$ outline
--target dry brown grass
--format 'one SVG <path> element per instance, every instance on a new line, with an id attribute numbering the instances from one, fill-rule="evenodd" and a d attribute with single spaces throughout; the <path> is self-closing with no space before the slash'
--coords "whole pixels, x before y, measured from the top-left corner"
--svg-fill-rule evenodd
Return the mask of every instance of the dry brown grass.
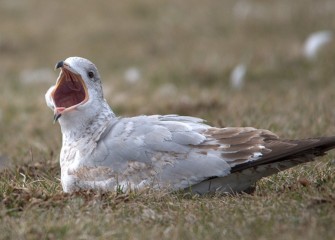
<path id="1" fill-rule="evenodd" d="M 0 181 L 0 238 L 6 239 L 67 238 L 90 239 L 94 238 L 147 239 L 159 238 L 170 239 L 332 239 L 335 234 L 335 186 L 333 153 L 317 162 L 292 169 L 260 181 L 254 195 L 222 196 L 208 196 L 202 197 L 151 192 L 126 194 L 116 193 L 105 194 L 88 192 L 69 195 L 61 192 L 58 162 L 61 139 L 59 126 L 52 124 L 52 114 L 44 102 L 44 93 L 57 77 L 57 72 L 36 76 L 35 83 L 27 83 L 24 79 L 27 71 L 52 68 L 57 61 L 75 55 L 89 58 L 99 67 L 104 83 L 106 97 L 116 113 L 123 115 L 176 113 L 203 117 L 216 126 L 251 126 L 270 129 L 283 137 L 296 138 L 335 134 L 335 114 L 333 104 L 335 98 L 334 43 L 328 46 L 315 63 L 306 61 L 300 53 L 304 39 L 312 32 L 325 29 L 335 29 L 335 4 L 333 0 L 263 1 L 171 1 L 167 2 L 148 0 L 139 2 L 127 1 L 93 1 L 49 2 L 38 0 L 17 1 L 5 0 L 0 3 L 0 70 L 1 76 L 0 113 L 0 156 L 5 155 L 11 164 L 11 169 L 1 172 Z M 241 91 L 232 91 L 228 80 L 231 68 L 243 61 L 248 64 L 247 83 Z M 142 72 L 142 80 L 133 86 L 123 80 L 123 72 L 133 65 Z"/>

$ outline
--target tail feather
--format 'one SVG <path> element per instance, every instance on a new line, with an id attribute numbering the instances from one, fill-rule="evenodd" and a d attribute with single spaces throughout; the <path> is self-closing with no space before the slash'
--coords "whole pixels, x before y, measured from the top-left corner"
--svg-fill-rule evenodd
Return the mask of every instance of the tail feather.
<path id="1" fill-rule="evenodd" d="M 335 148 L 335 136 L 329 137 L 314 138 L 302 140 L 270 140 L 266 142 L 266 148 L 271 149 L 271 152 L 264 154 L 263 157 L 257 160 L 247 162 L 234 166 L 231 171 L 233 173 L 242 171 L 254 167 L 288 160 L 292 160 L 294 164 L 293 166 L 306 162 L 313 161 L 317 157 L 325 155 L 327 151 Z"/>

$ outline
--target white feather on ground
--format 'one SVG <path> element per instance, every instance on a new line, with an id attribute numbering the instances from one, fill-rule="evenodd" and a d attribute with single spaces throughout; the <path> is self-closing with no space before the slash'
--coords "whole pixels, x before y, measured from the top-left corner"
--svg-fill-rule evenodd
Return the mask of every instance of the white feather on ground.
<path id="1" fill-rule="evenodd" d="M 238 64 L 232 71 L 230 77 L 230 84 L 233 89 L 242 89 L 245 83 L 245 77 L 247 70 L 247 68 L 245 64 Z"/>
<path id="2" fill-rule="evenodd" d="M 131 67 L 127 69 L 124 74 L 124 78 L 126 82 L 130 84 L 134 84 L 140 81 L 141 79 L 141 73 L 139 69 L 135 67 Z"/>
<path id="3" fill-rule="evenodd" d="M 309 60 L 315 60 L 322 49 L 333 40 L 333 33 L 330 31 L 320 31 L 310 34 L 309 36 L 306 40 L 304 44 L 303 52 L 305 57 Z"/>

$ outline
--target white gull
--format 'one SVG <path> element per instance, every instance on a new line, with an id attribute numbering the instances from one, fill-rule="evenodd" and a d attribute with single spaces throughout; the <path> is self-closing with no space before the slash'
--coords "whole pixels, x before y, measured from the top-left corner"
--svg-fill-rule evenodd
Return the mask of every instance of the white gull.
<path id="1" fill-rule="evenodd" d="M 246 127 L 237 127 L 217 128 L 204 124 L 204 120 L 190 116 L 167 115 L 140 116 L 128 118 L 116 117 L 103 96 L 101 78 L 95 65 L 86 59 L 78 57 L 71 57 L 56 64 L 56 67 L 62 69 L 55 85 L 51 87 L 45 95 L 47 104 L 54 112 L 54 119 L 60 123 L 63 143 L 60 156 L 61 176 L 62 187 L 65 192 L 70 192 L 86 189 L 93 189 L 107 191 L 137 189 L 147 188 L 177 190 L 187 190 L 194 193 L 223 192 L 236 192 L 247 191 L 255 182 L 261 178 L 302 163 L 314 160 L 318 156 L 335 147 L 335 137 L 326 137 L 301 140 L 281 140 L 271 131 Z"/>

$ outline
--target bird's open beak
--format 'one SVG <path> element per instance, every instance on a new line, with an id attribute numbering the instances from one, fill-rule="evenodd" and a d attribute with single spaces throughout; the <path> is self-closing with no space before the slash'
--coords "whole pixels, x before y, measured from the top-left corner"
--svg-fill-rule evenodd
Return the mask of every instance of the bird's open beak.
<path id="1" fill-rule="evenodd" d="M 75 71 L 68 65 L 62 61 L 61 61 L 56 64 L 55 69 L 61 68 L 61 72 L 51 96 L 53 100 L 55 105 L 54 114 L 54 123 L 61 117 L 63 113 L 74 109 L 78 106 L 88 101 L 89 96 L 88 95 L 88 91 L 85 83 L 80 74 Z"/>

